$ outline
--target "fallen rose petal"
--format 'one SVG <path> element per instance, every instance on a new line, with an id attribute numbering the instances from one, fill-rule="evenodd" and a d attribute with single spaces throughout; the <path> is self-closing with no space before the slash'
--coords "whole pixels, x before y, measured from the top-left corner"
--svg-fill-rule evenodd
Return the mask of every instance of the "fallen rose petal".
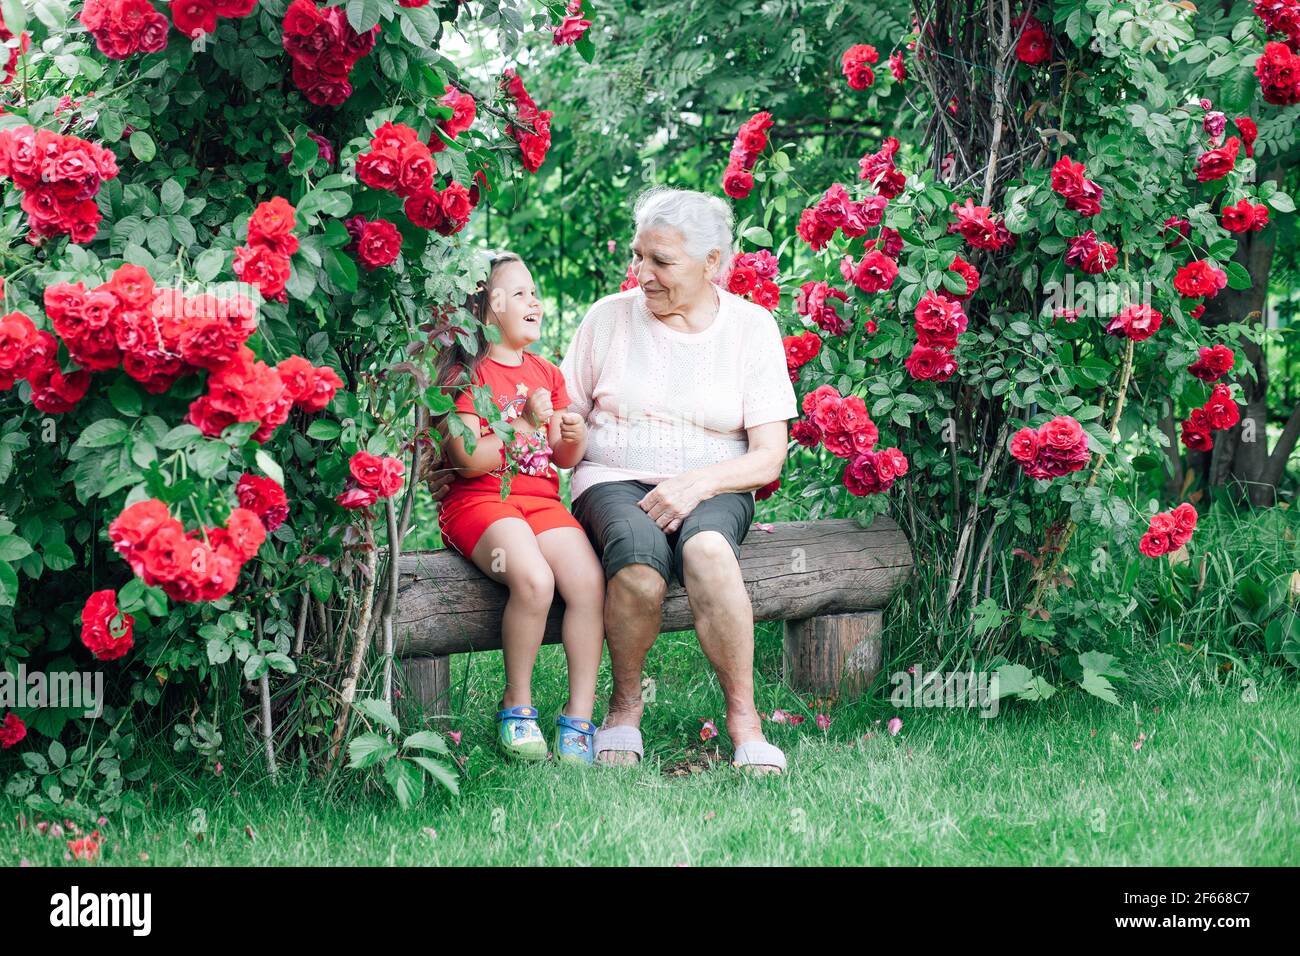
<path id="1" fill-rule="evenodd" d="M 891 736 L 895 736 L 902 730 L 903 723 L 900 717 L 893 717 L 888 722 L 886 726 L 888 731 Z"/>

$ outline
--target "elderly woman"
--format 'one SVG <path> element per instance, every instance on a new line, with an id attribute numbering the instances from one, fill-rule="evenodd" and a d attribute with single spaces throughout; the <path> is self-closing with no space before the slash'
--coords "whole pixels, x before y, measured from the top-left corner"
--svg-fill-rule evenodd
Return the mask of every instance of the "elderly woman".
<path id="1" fill-rule="evenodd" d="M 726 727 L 735 749 L 734 764 L 777 773 L 787 765 L 783 753 L 763 737 L 753 691 L 753 614 L 737 556 L 754 514 L 754 491 L 779 477 L 787 448 L 787 420 L 798 414 L 779 329 L 769 311 L 728 292 L 724 283 L 733 253 L 732 216 L 726 201 L 702 193 L 658 187 L 643 194 L 636 203 L 632 271 L 638 286 L 595 302 L 581 323 L 561 364 L 574 410 L 586 418 L 590 435 L 586 453 L 572 477 L 573 511 L 600 553 L 607 582 L 605 620 L 614 684 L 605 719 L 594 740 L 597 761 L 626 764 L 643 758 L 641 681 L 644 658 L 658 635 L 665 592 L 675 576 L 685 587 L 702 649 L 716 672 L 726 700 Z"/>

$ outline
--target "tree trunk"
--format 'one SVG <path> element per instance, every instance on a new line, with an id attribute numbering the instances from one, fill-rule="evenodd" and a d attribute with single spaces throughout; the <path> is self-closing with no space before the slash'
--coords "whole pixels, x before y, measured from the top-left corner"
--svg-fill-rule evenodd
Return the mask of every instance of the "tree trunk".
<path id="1" fill-rule="evenodd" d="M 1243 356 L 1253 375 L 1248 371 L 1237 378 L 1245 400 L 1240 424 L 1215 435 L 1215 448 L 1202 460 L 1203 476 L 1208 486 L 1226 486 L 1254 506 L 1270 506 L 1277 502 L 1277 488 L 1285 471 L 1285 465 L 1300 436 L 1300 407 L 1293 411 L 1281 438 L 1270 452 L 1267 437 L 1269 376 L 1266 356 L 1261 345 L 1243 338 L 1229 344 Z M 1225 289 L 1207 302 L 1202 324 L 1208 328 L 1241 321 L 1261 330 L 1265 329 L 1269 279 L 1278 227 L 1273 226 L 1257 233 L 1244 234 L 1233 259 L 1245 267 L 1253 279 L 1250 288 L 1242 290 Z M 1282 163 L 1274 161 L 1264 179 L 1280 183 L 1287 169 Z"/>

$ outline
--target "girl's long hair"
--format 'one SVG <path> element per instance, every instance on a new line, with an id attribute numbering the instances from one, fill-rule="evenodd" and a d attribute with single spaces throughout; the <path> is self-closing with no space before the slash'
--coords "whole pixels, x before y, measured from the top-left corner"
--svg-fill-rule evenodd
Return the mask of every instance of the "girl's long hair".
<path id="1" fill-rule="evenodd" d="M 435 384 L 443 389 L 470 381 L 487 355 L 491 344 L 485 335 L 477 332 L 478 344 L 476 351 L 472 353 L 462 345 L 460 336 L 450 335 L 451 341 L 438 355 L 435 365 Z M 486 325 L 493 277 L 498 267 L 508 262 L 522 262 L 519 255 L 507 251 L 488 252 L 488 273 L 464 302 L 463 308 L 476 319 L 480 327 Z M 435 429 L 439 437 L 439 449 L 444 447 L 450 433 L 446 414 L 436 420 Z"/>

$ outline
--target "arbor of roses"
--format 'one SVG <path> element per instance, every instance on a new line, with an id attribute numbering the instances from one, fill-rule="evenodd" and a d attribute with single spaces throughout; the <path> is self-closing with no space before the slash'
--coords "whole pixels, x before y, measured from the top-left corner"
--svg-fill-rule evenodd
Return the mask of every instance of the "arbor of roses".
<path id="1" fill-rule="evenodd" d="M 542 164 L 549 144 L 548 113 L 530 97 L 526 70 L 510 69 L 494 83 L 471 88 L 437 48 L 444 28 L 465 12 L 458 3 L 364 2 L 42 0 L 2 5 L 9 64 L 0 91 L 1 271 L 5 301 L 0 330 L 0 659 L 10 672 L 102 669 L 108 679 L 107 709 L 98 721 L 65 709 L 0 707 L 7 791 L 46 811 L 129 810 L 138 800 L 124 784 L 149 772 L 139 744 L 142 733 L 213 768 L 244 751 L 245 717 L 258 728 L 271 771 L 284 754 L 323 766 L 338 755 L 356 696 L 383 696 L 362 706 L 367 721 L 385 719 L 391 704 L 395 555 L 412 523 L 415 471 L 434 441 L 427 420 L 450 403 L 428 385 L 437 350 L 452 336 L 475 336 L 443 307 L 461 301 L 482 273 L 463 240 L 475 208 Z M 579 16 L 538 8 L 531 26 L 580 40 Z M 425 757 L 428 773 L 445 782 L 454 775 Z M 407 746 L 439 749 L 434 735 Z"/>

